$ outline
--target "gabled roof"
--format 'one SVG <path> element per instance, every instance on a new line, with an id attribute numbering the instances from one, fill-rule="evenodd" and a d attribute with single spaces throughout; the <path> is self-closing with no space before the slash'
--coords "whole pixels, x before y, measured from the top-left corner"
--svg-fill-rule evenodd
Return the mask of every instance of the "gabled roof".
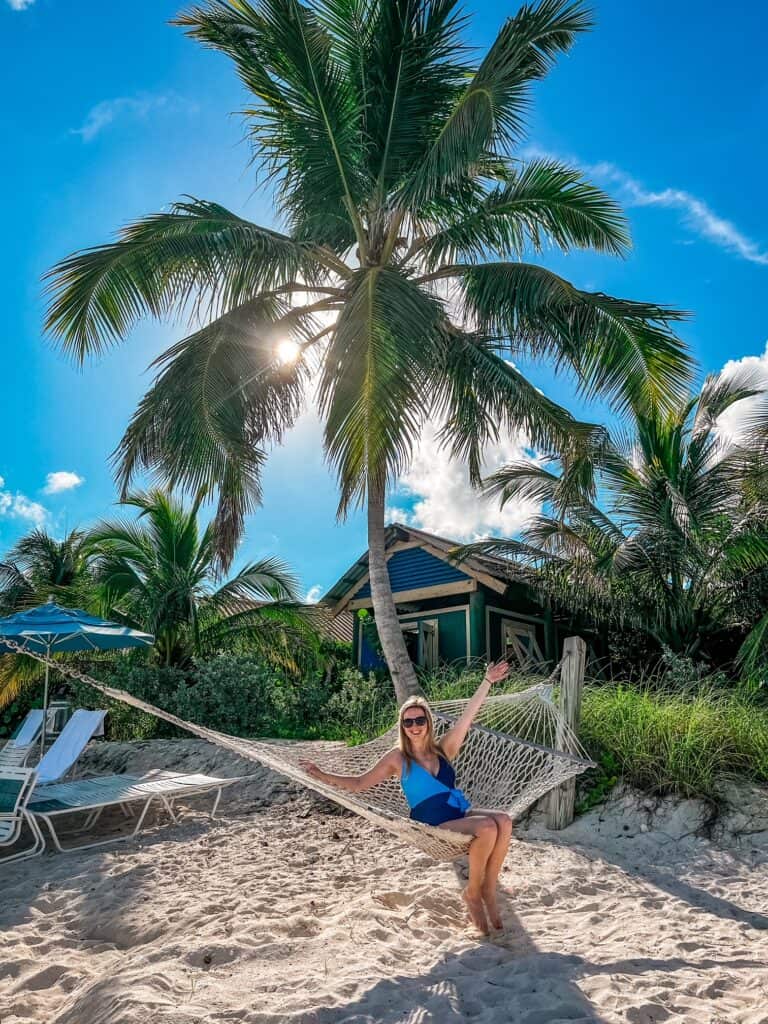
<path id="1" fill-rule="evenodd" d="M 511 582 L 519 578 L 512 563 L 504 559 L 490 556 L 471 556 L 458 563 L 451 556 L 452 552 L 461 545 L 457 542 L 403 524 L 395 523 L 387 527 L 385 533 L 385 545 L 389 552 L 408 544 L 421 546 L 434 555 L 460 568 L 462 572 L 502 594 Z M 323 596 L 320 603 L 341 611 L 362 585 L 368 576 L 368 552 L 366 551 Z"/>

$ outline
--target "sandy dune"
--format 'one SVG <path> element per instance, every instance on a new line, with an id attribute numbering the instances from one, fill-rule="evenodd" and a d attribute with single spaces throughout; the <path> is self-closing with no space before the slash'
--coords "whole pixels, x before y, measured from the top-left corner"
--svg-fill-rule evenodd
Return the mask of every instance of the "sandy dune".
<path id="1" fill-rule="evenodd" d="M 449 1024 L 453 1022 L 548 1024 L 565 1021 L 710 1024 L 768 1024 L 768 846 L 746 836 L 738 849 L 725 850 L 693 835 L 683 836 L 696 812 L 690 805 L 642 814 L 626 802 L 590 815 L 556 837 L 535 825 L 519 831 L 504 872 L 506 935 L 481 942 L 465 927 L 456 865 L 432 862 L 370 826 L 282 782 L 278 777 L 197 741 L 129 746 L 102 745 L 91 757 L 91 768 L 179 766 L 229 773 L 256 772 L 253 779 L 228 791 L 218 824 L 194 813 L 179 827 L 159 825 L 137 840 L 104 850 L 46 857 L 0 870 L 0 1024 L 184 1024 L 239 1021 L 248 1024 Z"/>

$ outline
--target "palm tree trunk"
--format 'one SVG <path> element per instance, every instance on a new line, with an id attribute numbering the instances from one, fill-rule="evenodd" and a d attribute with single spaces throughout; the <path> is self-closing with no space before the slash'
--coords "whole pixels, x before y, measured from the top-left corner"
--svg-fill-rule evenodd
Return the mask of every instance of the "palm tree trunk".
<path id="1" fill-rule="evenodd" d="M 409 696 L 421 692 L 413 665 L 410 659 L 398 618 L 388 573 L 385 546 L 384 485 L 369 481 L 368 498 L 368 551 L 370 581 L 375 621 L 380 641 L 393 683 L 398 703 L 402 704 Z"/>

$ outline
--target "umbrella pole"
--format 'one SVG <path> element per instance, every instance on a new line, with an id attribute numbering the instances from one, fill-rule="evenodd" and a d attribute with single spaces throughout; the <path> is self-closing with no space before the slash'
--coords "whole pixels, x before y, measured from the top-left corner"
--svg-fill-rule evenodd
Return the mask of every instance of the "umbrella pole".
<path id="1" fill-rule="evenodd" d="M 40 758 L 42 759 L 45 751 L 46 729 L 46 724 L 48 704 L 49 686 L 49 676 L 50 670 L 48 661 L 46 661 L 45 670 L 44 701 L 43 712 L 44 710 L 41 732 L 41 741 Z M 48 647 L 48 657 L 50 657 L 50 644 Z"/>

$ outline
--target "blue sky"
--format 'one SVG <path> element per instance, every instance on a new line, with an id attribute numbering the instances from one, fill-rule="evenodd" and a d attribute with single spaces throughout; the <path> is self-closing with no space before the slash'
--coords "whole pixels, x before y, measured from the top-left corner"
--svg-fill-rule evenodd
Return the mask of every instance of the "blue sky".
<path id="1" fill-rule="evenodd" d="M 108 459 L 150 379 L 146 367 L 180 332 L 170 325 L 142 324 L 125 344 L 82 371 L 74 368 L 42 337 L 42 275 L 53 262 L 75 249 L 105 241 L 123 223 L 163 207 L 184 193 L 215 200 L 262 223 L 273 221 L 269 197 L 256 192 L 238 116 L 243 94 L 226 61 L 195 44 L 167 22 L 181 8 L 164 0 L 136 0 L 129 6 L 85 0 L 0 0 L 0 67 L 4 245 L 0 251 L 0 294 L 4 364 L 0 408 L 0 552 L 37 521 L 56 533 L 114 512 L 114 491 Z M 596 0 L 597 26 L 535 91 L 529 147 L 576 161 L 626 204 L 636 248 L 626 261 L 583 255 L 547 255 L 546 262 L 584 287 L 675 305 L 696 314 L 682 332 L 705 373 L 731 359 L 763 354 L 768 338 L 768 199 L 764 184 L 768 139 L 765 129 L 768 88 L 763 59 L 768 13 L 764 0 L 735 0 L 726 9 L 713 2 Z M 365 548 L 364 522 L 359 515 L 337 525 L 335 484 L 323 464 L 315 420 L 304 418 L 265 472 L 265 506 L 251 519 L 241 558 L 277 553 L 296 566 L 307 590 L 325 590 Z M 429 436 L 393 505 L 422 525 L 454 535 L 515 527 L 515 515 L 502 519 L 467 495 L 460 469 L 443 464 Z M 472 0 L 471 42 L 487 46 L 502 20 L 519 5 Z M 553 381 L 548 367 L 530 367 L 535 383 L 582 415 L 602 416 L 578 404 L 567 381 Z M 514 439 L 491 456 L 499 462 L 520 447 Z"/>

